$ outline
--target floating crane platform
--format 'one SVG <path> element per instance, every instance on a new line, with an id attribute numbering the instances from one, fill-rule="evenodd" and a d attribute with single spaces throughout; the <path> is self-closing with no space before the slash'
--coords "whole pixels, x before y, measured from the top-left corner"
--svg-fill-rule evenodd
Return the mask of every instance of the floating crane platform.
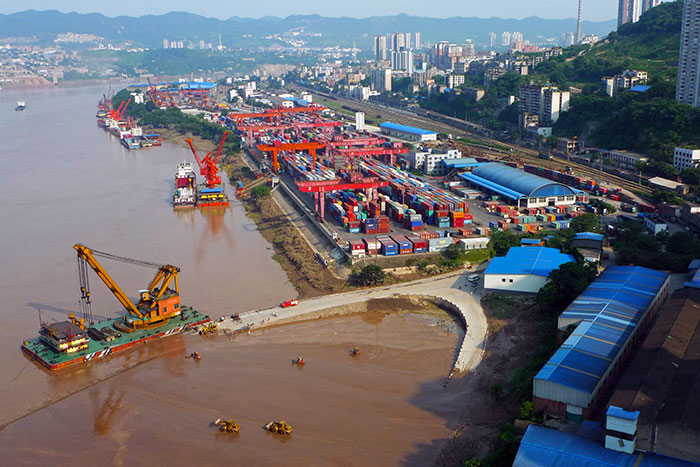
<path id="1" fill-rule="evenodd" d="M 186 306 L 182 306 L 180 315 L 157 327 L 141 329 L 135 329 L 131 332 L 120 332 L 118 327 L 123 321 L 123 316 L 96 323 L 85 331 L 70 321 L 66 321 L 42 326 L 39 338 L 24 341 L 21 350 L 31 358 L 50 370 L 55 370 L 97 359 L 101 359 L 154 339 L 175 335 L 210 321 L 209 317 Z M 56 348 L 58 346 L 72 346 L 78 349 L 70 353 Z"/>

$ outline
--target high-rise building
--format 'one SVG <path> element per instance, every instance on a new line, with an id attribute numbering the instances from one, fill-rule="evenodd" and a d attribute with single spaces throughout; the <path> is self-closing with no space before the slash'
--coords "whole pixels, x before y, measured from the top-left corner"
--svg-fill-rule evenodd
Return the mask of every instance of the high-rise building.
<path id="1" fill-rule="evenodd" d="M 490 32 L 489 35 L 489 43 L 491 48 L 495 47 L 496 45 L 497 36 L 496 33 L 492 32 Z"/>
<path id="2" fill-rule="evenodd" d="M 575 41 L 575 36 L 573 32 L 569 32 L 567 33 L 563 33 L 561 37 L 561 40 L 560 45 L 563 47 L 568 47 L 574 45 Z"/>
<path id="3" fill-rule="evenodd" d="M 163 39 L 163 47 L 164 49 L 168 49 L 169 47 L 169 40 L 167 39 Z"/>
<path id="4" fill-rule="evenodd" d="M 405 47 L 405 35 L 402 33 L 392 33 L 390 36 L 390 42 L 391 40 L 390 46 L 391 50 L 395 51 L 399 51 L 402 47 Z"/>
<path id="5" fill-rule="evenodd" d="M 411 49 L 411 33 L 409 32 L 405 34 L 404 47 L 407 49 Z"/>
<path id="6" fill-rule="evenodd" d="M 700 107 L 700 0 L 685 0 L 683 7 L 682 27 L 681 34 L 678 69 L 676 95 L 676 99 L 678 102 L 692 105 L 696 107 Z"/>
<path id="7" fill-rule="evenodd" d="M 661 4 L 662 0 L 619 0 L 618 15 L 618 27 L 629 22 L 637 22 L 642 14 L 655 7 Z"/>
<path id="8" fill-rule="evenodd" d="M 391 51 L 391 69 L 395 71 L 406 71 L 412 74 L 413 70 L 413 51 L 409 49 L 403 48 L 399 51 Z"/>
<path id="9" fill-rule="evenodd" d="M 511 33 L 507 31 L 502 33 L 501 45 L 505 47 L 509 47 L 512 41 L 511 40 Z"/>
<path id="10" fill-rule="evenodd" d="M 519 96 L 520 103 L 519 108 L 521 114 L 538 116 L 538 120 L 541 126 L 546 126 L 557 121 L 563 112 L 569 111 L 570 105 L 570 92 L 566 91 L 561 91 L 557 88 L 552 86 L 529 85 L 520 87 Z"/>
<path id="11" fill-rule="evenodd" d="M 371 74 L 371 83 L 373 89 L 380 92 L 391 91 L 392 87 L 392 73 L 391 69 L 372 69 Z"/>
<path id="12" fill-rule="evenodd" d="M 420 33 L 421 32 L 416 32 L 415 35 L 415 49 L 419 49 L 421 48 Z"/>
<path id="13" fill-rule="evenodd" d="M 516 42 L 523 42 L 523 34 L 519 32 L 513 32 L 512 35 L 512 39 L 511 43 Z"/>
<path id="14" fill-rule="evenodd" d="M 387 60 L 387 37 L 383 35 L 379 36 L 374 36 L 374 54 L 375 60 Z"/>

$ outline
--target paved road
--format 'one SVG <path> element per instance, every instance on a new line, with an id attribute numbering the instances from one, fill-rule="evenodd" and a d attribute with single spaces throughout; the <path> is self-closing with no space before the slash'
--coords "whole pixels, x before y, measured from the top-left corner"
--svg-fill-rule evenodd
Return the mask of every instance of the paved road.
<path id="1" fill-rule="evenodd" d="M 487 331 L 487 321 L 480 304 L 480 292 L 471 293 L 472 288 L 465 278 L 474 271 L 463 271 L 436 278 L 431 278 L 390 286 L 329 295 L 301 301 L 298 306 L 284 309 L 277 307 L 243 313 L 239 322 L 229 318 L 218 324 L 220 329 L 231 331 L 242 331 L 248 328 L 253 330 L 277 324 L 279 321 L 336 307 L 373 299 L 412 295 L 419 295 L 435 297 L 449 302 L 455 309 L 466 328 L 465 336 L 456 353 L 454 369 L 461 372 L 468 371 L 476 366 L 482 359 Z"/>

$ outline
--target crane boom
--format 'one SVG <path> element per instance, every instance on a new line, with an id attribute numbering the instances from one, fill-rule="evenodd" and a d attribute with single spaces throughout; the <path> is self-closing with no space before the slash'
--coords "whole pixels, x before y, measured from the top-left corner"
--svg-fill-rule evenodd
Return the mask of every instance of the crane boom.
<path id="1" fill-rule="evenodd" d="M 221 152 L 225 142 L 226 138 L 229 133 L 229 131 L 224 131 L 221 142 L 220 143 L 215 154 L 214 161 L 214 163 L 218 165 Z"/>
<path id="2" fill-rule="evenodd" d="M 77 243 L 74 247 L 77 250 L 78 258 L 86 261 L 88 265 L 92 268 L 126 310 L 131 313 L 143 319 L 143 315 L 139 310 L 137 306 L 132 302 L 95 258 L 92 251 L 87 247 Z"/>

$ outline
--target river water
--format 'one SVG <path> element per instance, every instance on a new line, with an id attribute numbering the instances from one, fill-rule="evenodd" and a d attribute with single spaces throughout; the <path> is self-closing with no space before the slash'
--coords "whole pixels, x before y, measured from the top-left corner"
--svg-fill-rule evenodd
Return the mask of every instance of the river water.
<path id="1" fill-rule="evenodd" d="M 39 321 L 60 321 L 78 310 L 77 269 L 73 245 L 79 242 L 101 251 L 181 267 L 179 278 L 182 301 L 213 317 L 274 305 L 297 294 L 272 255 L 272 250 L 236 201 L 228 210 L 175 212 L 170 205 L 174 172 L 178 161 L 193 160 L 189 150 L 164 141 L 163 147 L 129 151 L 96 125 L 94 116 L 98 99 L 107 85 L 0 92 L 0 162 L 4 169 L 0 182 L 3 201 L 0 210 L 0 361 L 0 427 L 0 464 L 72 464 L 151 465 L 165 463 L 177 465 L 226 463 L 236 465 L 382 465 L 423 464 L 432 458 L 459 416 L 441 387 L 451 366 L 458 335 L 410 314 L 366 319 L 357 316 L 297 324 L 230 339 L 226 337 L 175 336 L 58 375 L 39 368 L 20 352 L 21 339 L 37 336 Z M 105 268 L 131 297 L 151 279 L 154 271 L 122 263 L 104 262 Z M 95 275 L 91 275 L 95 318 L 122 315 L 121 307 Z M 296 428 L 289 440 L 265 433 L 259 426 L 281 416 Z M 243 428 L 238 436 L 219 435 L 209 423 L 218 416 L 235 417 Z M 366 347 L 361 360 L 348 359 L 347 350 L 358 343 Z M 310 364 L 300 370 L 289 365 L 292 358 L 302 353 Z M 184 357 L 196 349 L 205 355 L 199 363 Z M 14 112 L 15 100 L 27 101 L 25 112 Z"/>

